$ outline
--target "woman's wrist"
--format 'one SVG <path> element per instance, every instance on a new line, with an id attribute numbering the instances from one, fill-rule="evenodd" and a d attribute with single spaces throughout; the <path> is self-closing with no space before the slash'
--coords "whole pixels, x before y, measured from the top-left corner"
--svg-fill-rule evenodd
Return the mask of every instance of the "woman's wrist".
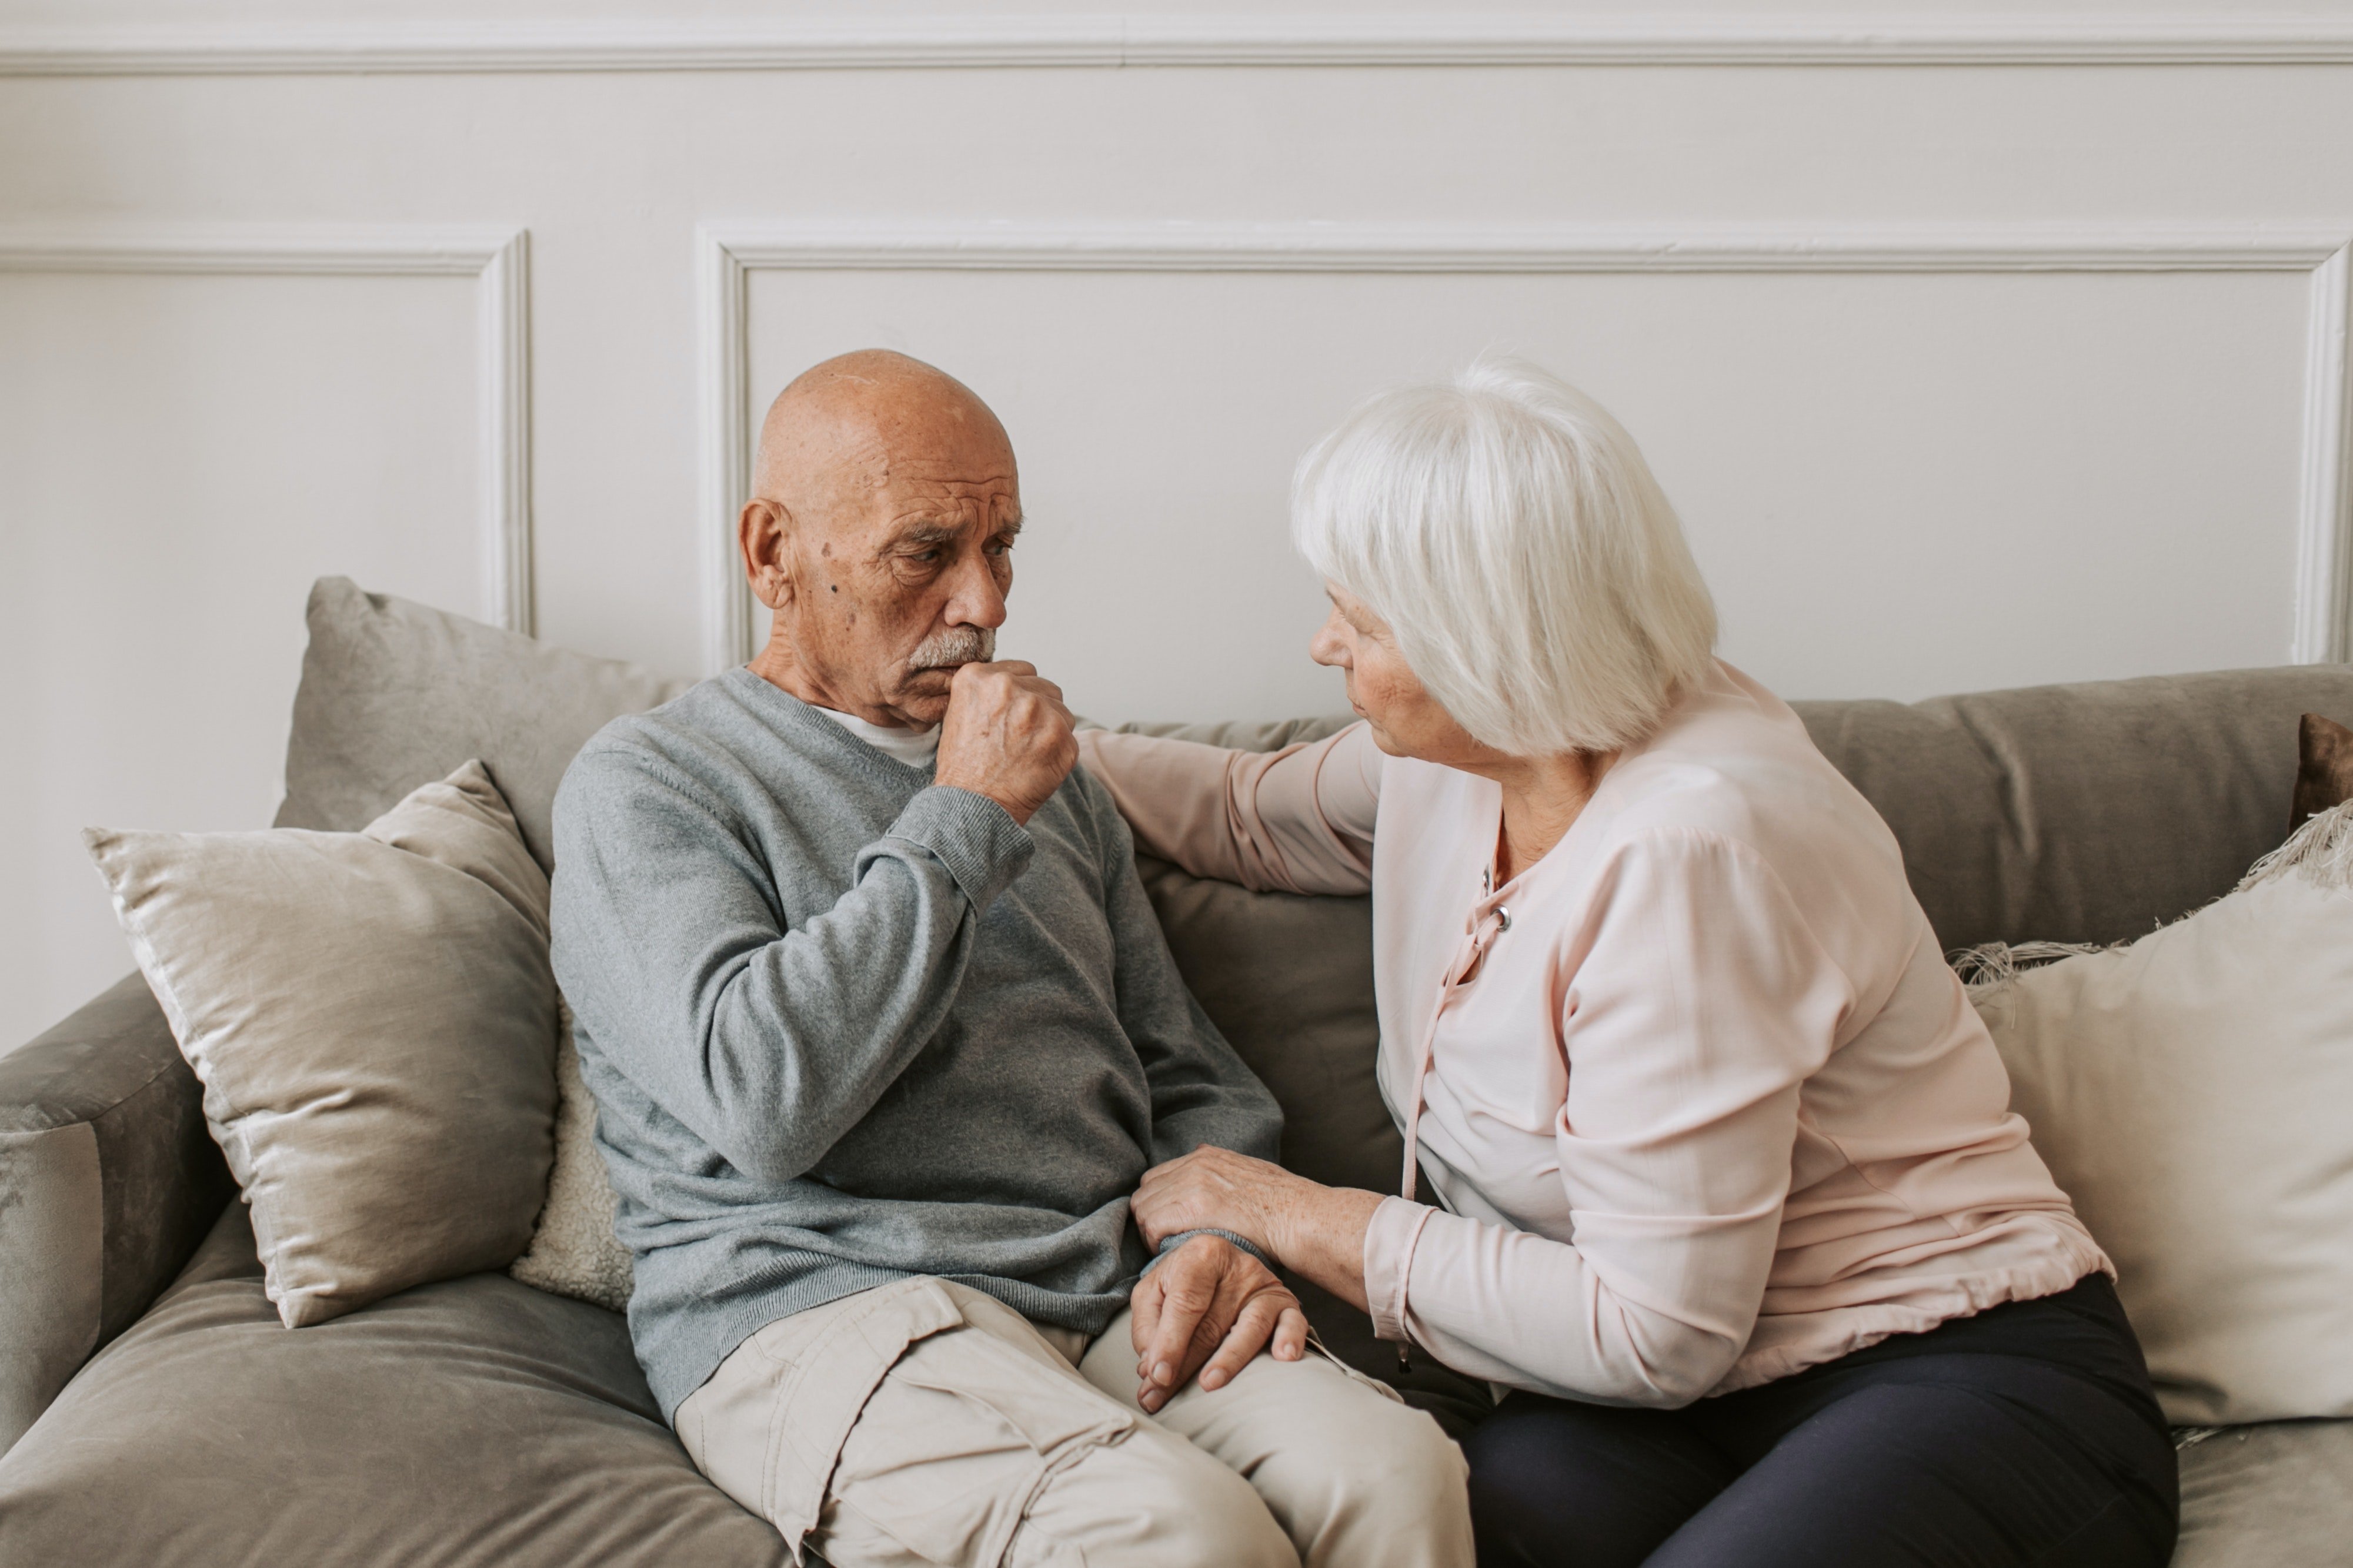
<path id="1" fill-rule="evenodd" d="M 1373 1215 L 1383 1200 L 1380 1194 L 1357 1189 L 1325 1187 L 1304 1180 L 1285 1206 L 1274 1244 L 1284 1266 L 1362 1310 L 1366 1304 L 1363 1268 L 1365 1237 Z"/>

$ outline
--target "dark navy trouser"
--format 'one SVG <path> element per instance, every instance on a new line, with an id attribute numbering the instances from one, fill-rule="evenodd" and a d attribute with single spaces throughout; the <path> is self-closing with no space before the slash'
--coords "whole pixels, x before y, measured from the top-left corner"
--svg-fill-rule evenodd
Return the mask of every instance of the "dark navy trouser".
<path id="1" fill-rule="evenodd" d="M 2162 1568 L 2171 1555 L 2179 1514 L 2176 1457 L 2138 1346 L 2107 1278 L 2095 1274 L 2057 1296 L 1997 1307 L 1920 1334 L 1902 1335 L 1773 1383 L 1668 1411 L 1594 1406 L 1514 1391 L 1464 1440 L 1481 1568 Z"/>

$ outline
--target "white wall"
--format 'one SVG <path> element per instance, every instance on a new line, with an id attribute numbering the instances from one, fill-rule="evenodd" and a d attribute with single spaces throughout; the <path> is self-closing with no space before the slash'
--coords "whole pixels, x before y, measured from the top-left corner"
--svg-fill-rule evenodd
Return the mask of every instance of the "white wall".
<path id="1" fill-rule="evenodd" d="M 326 571 L 685 674 L 739 645 L 741 600 L 710 568 L 748 422 L 784 379 L 821 354 L 878 342 L 936 360 L 995 402 L 1018 442 L 1030 516 L 1007 649 L 1035 658 L 1097 717 L 1271 716 L 1333 708 L 1337 689 L 1302 658 L 1318 593 L 1283 541 L 1284 486 L 1296 452 L 1360 395 L 1497 346 L 1540 358 L 1610 403 L 1649 449 L 1724 605 L 1726 654 L 1792 696 L 1892 695 L 2277 661 L 2342 648 L 2343 247 L 2353 216 L 2353 0 L 2251 16 L 2221 3 L 1792 10 L 1767 4 L 1478 11 L 1300 0 L 1279 13 L 934 4 L 822 9 L 578 0 L 392 1 L 12 0 L 0 7 L 0 1043 L 54 1021 L 128 963 L 73 832 L 85 822 L 217 829 L 267 822 L 300 650 L 302 586 Z"/>

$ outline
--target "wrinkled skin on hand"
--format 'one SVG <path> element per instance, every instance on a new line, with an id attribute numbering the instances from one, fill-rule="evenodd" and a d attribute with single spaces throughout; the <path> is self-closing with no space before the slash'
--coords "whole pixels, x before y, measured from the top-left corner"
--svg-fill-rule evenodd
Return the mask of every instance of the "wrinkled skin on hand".
<path id="1" fill-rule="evenodd" d="M 1362 1262 L 1367 1230 L 1383 1195 L 1359 1189 L 1327 1187 L 1267 1162 L 1220 1148 L 1205 1146 L 1147 1171 L 1131 1202 L 1131 1210 L 1146 1241 L 1156 1247 L 1169 1236 L 1193 1230 L 1219 1229 L 1242 1237 L 1271 1260 L 1361 1310 L 1366 1309 Z"/>
<path id="2" fill-rule="evenodd" d="M 1219 1237 L 1197 1237 L 1164 1258 L 1137 1284 L 1132 1296 L 1132 1342 L 1138 1353 L 1139 1402 L 1147 1412 L 1155 1412 L 1196 1375 L 1205 1391 L 1223 1387 L 1263 1348 L 1282 1361 L 1298 1361 L 1304 1352 L 1308 1326 L 1297 1298 L 1260 1260 Z"/>
<path id="3" fill-rule="evenodd" d="M 1223 1229 L 1240 1235 L 1270 1257 L 1281 1258 L 1286 1253 L 1285 1234 L 1292 1213 L 1320 1188 L 1274 1163 L 1206 1144 L 1146 1172 L 1130 1206 L 1147 1244 L 1155 1247 L 1168 1236 L 1205 1228 Z"/>
<path id="4" fill-rule="evenodd" d="M 964 664 L 954 672 L 937 757 L 935 784 L 965 789 L 998 801 L 1017 821 L 1025 823 L 1059 788 L 1078 758 L 1073 720 L 1059 688 L 1024 660 Z"/>

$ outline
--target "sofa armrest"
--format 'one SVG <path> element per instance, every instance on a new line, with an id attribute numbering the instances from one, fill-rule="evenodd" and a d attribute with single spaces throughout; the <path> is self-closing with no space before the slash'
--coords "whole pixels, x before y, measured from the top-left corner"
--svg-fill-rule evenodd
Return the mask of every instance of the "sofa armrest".
<path id="1" fill-rule="evenodd" d="M 185 1264 L 235 1189 L 202 1114 L 201 1089 L 143 980 L 134 973 L 37 1038 L 0 1058 L 0 1453 L 13 1445 L 89 1357 L 137 1318 Z"/>

